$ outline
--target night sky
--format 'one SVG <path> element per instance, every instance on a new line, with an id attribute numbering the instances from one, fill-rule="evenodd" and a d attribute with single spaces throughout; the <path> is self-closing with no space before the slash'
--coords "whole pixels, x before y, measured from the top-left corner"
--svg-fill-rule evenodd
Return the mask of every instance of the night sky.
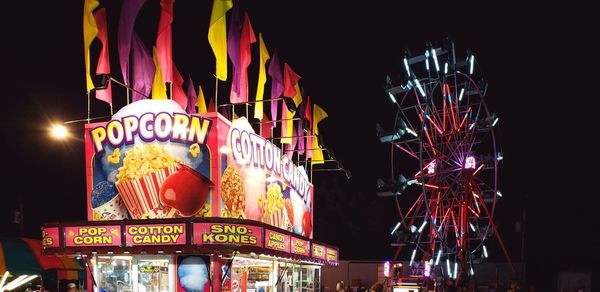
<path id="1" fill-rule="evenodd" d="M 326 143 L 353 173 L 349 181 L 342 172 L 315 172 L 315 238 L 340 247 L 342 259 L 380 260 L 393 257 L 388 231 L 398 218 L 392 199 L 375 197 L 376 178 L 390 175 L 389 145 L 380 145 L 375 134 L 374 123 L 391 126 L 396 110 L 384 93 L 385 75 L 402 73 L 401 60 L 405 47 L 414 52 L 423 52 L 427 41 L 438 42 L 449 36 L 456 43 L 458 51 L 472 50 L 489 85 L 486 100 L 488 107 L 500 117 L 500 145 L 505 158 L 500 168 L 500 188 L 504 195 L 496 210 L 496 220 L 513 261 L 519 261 L 521 256 L 521 234 L 514 231 L 524 206 L 527 212 L 525 255 L 530 279 L 542 285 L 553 285 L 556 271 L 597 271 L 600 222 L 595 218 L 597 189 L 595 183 L 598 161 L 596 154 L 597 115 L 593 105 L 597 96 L 597 33 L 592 33 L 591 9 L 579 6 L 526 6 L 524 2 L 491 6 L 487 4 L 391 4 L 404 1 L 285 1 L 236 1 L 249 14 L 255 33 L 262 32 L 270 54 L 276 48 L 282 62 L 286 62 L 303 77 L 300 82 L 308 96 L 330 114 L 319 126 Z M 42 222 L 86 220 L 83 141 L 59 143 L 48 138 L 46 130 L 49 121 L 86 118 L 86 107 L 82 29 L 82 1 L 27 1 L 4 9 L 0 50 L 3 112 L 1 116 L 3 173 L 0 235 L 19 235 L 19 226 L 12 223 L 19 199 L 23 201 L 26 236 L 39 237 Z M 212 1 L 179 1 L 174 4 L 173 51 L 175 63 L 184 76 L 191 74 L 195 82 L 202 84 L 206 97 L 214 93 L 214 59 L 207 37 Z M 154 42 L 160 8 L 158 0 L 148 0 L 138 16 L 135 29 L 149 47 Z M 107 10 L 112 69 L 117 79 L 121 79 L 118 63 L 116 37 L 121 1 L 102 1 Z M 250 94 L 254 96 L 258 64 L 258 44 L 254 44 L 250 75 Z M 92 117 L 109 115 L 108 105 L 92 99 Z M 125 104 L 125 91 L 115 85 L 112 90 L 116 110 Z M 497 244 L 490 243 L 492 260 L 505 261 Z M 73 130 L 82 135 L 84 126 L 73 123 Z M 402 201 L 403 206 L 410 206 L 412 195 Z M 395 164 L 396 171 L 403 171 L 403 162 Z M 96 40 L 91 49 L 97 53 L 100 46 Z M 230 87 L 222 84 L 219 90 L 223 92 Z"/>

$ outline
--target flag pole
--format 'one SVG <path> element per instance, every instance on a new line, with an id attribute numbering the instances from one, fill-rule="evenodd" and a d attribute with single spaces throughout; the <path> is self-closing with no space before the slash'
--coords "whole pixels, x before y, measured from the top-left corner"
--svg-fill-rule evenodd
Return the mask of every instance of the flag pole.
<path id="1" fill-rule="evenodd" d="M 87 91 L 87 123 L 91 122 L 90 121 L 90 91 Z"/>
<path id="2" fill-rule="evenodd" d="M 215 77 L 215 111 L 219 112 L 218 111 L 218 82 L 218 78 L 216 74 L 214 75 Z"/>
<path id="3" fill-rule="evenodd" d="M 130 92 L 128 86 L 126 86 L 126 92 L 127 104 L 130 104 Z"/>
<path id="4" fill-rule="evenodd" d="M 110 105 L 110 111 L 112 117 L 113 114 L 113 107 L 112 103 L 108 104 Z"/>
<path id="5" fill-rule="evenodd" d="M 249 110 L 249 106 L 247 102 L 246 104 L 246 118 L 249 118 L 249 113 L 248 115 Z"/>

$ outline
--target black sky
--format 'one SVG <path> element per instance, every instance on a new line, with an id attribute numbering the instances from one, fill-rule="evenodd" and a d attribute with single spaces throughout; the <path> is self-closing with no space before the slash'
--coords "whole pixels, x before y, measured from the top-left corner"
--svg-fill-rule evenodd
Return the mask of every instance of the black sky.
<path id="1" fill-rule="evenodd" d="M 597 46 L 590 9 L 570 2 L 568 6 L 487 3 L 395 3 L 404 1 L 244 1 L 236 3 L 248 12 L 256 33 L 262 32 L 270 52 L 276 47 L 282 61 L 287 62 L 303 77 L 301 81 L 307 95 L 330 114 L 320 126 L 326 141 L 354 175 L 349 181 L 341 173 L 320 173 L 315 176 L 315 238 L 340 246 L 342 259 L 381 259 L 393 256 L 387 231 L 397 218 L 392 201 L 375 197 L 375 179 L 389 174 L 388 148 L 378 143 L 373 129 L 376 122 L 389 125 L 393 122 L 394 109 L 382 92 L 385 75 L 401 71 L 400 60 L 406 47 L 414 52 L 425 50 L 425 42 L 451 37 L 460 49 L 472 49 L 490 85 L 486 99 L 489 108 L 500 115 L 501 145 L 505 160 L 500 170 L 500 187 L 505 195 L 497 210 L 497 222 L 514 261 L 520 258 L 520 235 L 513 229 L 524 205 L 527 209 L 526 256 L 531 275 L 540 282 L 560 270 L 597 270 L 600 222 L 595 219 L 597 147 L 594 141 L 598 125 L 593 104 L 597 96 Z M 24 203 L 26 235 L 37 237 L 42 222 L 85 220 L 85 179 L 83 143 L 58 144 L 47 138 L 45 128 L 49 119 L 72 120 L 86 117 L 82 29 L 82 1 L 45 1 L 41 3 L 10 4 L 1 20 L 2 40 L 0 47 L 3 112 L 0 125 L 4 139 L 1 154 L 6 168 L 1 180 L 5 202 L 1 204 L 1 235 L 18 235 L 18 229 L 11 221 L 20 197 Z M 185 77 L 188 73 L 204 87 L 207 95 L 214 91 L 213 79 L 214 59 L 206 38 L 212 1 L 179 1 L 174 5 L 173 42 L 174 61 Z M 158 20 L 159 0 L 148 0 L 138 17 L 135 28 L 147 45 L 153 44 Z M 112 69 L 119 77 L 116 36 L 121 1 L 104 1 L 107 8 Z M 92 116 L 108 115 L 108 106 L 93 99 Z M 115 87 L 115 107 L 124 104 L 124 92 Z M 252 70 L 256 71 L 258 47 L 254 45 Z M 495 249 L 496 259 L 501 260 L 500 249 Z M 251 74 L 251 84 L 255 83 L 256 74 Z"/>

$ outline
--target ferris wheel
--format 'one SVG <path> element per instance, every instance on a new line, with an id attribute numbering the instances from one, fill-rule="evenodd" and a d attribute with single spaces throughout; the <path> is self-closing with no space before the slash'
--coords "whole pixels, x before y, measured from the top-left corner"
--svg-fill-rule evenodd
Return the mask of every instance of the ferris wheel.
<path id="1" fill-rule="evenodd" d="M 401 155 L 418 162 L 418 170 L 392 166 L 392 180 L 378 180 L 378 196 L 394 196 L 400 219 L 393 227 L 391 233 L 396 236 L 398 249 L 395 257 L 399 256 L 404 247 L 406 259 L 412 265 L 423 262 L 429 267 L 425 272 L 425 277 L 434 272 L 437 276 L 460 280 L 474 275 L 474 265 L 489 257 L 485 241 L 495 234 L 506 256 L 506 251 L 493 222 L 497 199 L 503 196 L 498 187 L 498 169 L 503 158 L 497 137 L 499 117 L 488 109 L 484 99 L 488 86 L 477 69 L 474 53 L 468 52 L 463 56 L 457 57 L 453 42 L 449 41 L 437 48 L 429 43 L 422 54 L 414 56 L 405 55 L 402 61 L 403 71 L 400 85 L 394 86 L 389 76 L 385 92 L 398 109 L 393 130 L 387 132 L 378 124 L 377 131 L 380 142 L 392 144 L 392 154 Z M 419 193 L 408 210 L 402 210 L 399 201 L 409 197 L 404 193 L 409 191 Z M 394 174 L 394 167 L 402 172 Z"/>

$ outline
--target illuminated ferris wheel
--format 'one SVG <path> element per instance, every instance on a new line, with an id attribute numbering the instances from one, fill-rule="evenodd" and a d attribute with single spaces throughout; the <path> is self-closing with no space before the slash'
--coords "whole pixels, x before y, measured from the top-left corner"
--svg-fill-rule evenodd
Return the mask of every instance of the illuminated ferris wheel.
<path id="1" fill-rule="evenodd" d="M 388 76 L 386 91 L 389 98 L 398 108 L 393 130 L 385 131 L 378 124 L 377 131 L 380 142 L 393 144 L 392 156 L 395 152 L 418 161 L 419 168 L 394 167 L 404 173 L 393 175 L 391 181 L 378 180 L 378 196 L 394 196 L 400 217 L 399 222 L 392 227 L 392 235 L 396 236 L 398 248 L 396 258 L 403 251 L 411 266 L 422 262 L 426 263 L 425 277 L 434 272 L 438 276 L 454 279 L 464 279 L 474 274 L 474 265 L 488 257 L 486 240 L 496 233 L 493 219 L 497 199 L 502 196 L 498 186 L 498 167 L 503 158 L 497 139 L 499 116 L 490 112 L 484 100 L 487 84 L 478 74 L 474 55 L 468 51 L 466 56 L 457 57 L 453 42 L 447 42 L 437 49 L 429 43 L 423 54 L 415 56 L 404 55 L 402 62 L 404 69 L 401 85 L 394 86 Z M 401 210 L 399 201 L 410 197 L 403 192 L 418 191 L 418 195 L 408 210 Z"/>

